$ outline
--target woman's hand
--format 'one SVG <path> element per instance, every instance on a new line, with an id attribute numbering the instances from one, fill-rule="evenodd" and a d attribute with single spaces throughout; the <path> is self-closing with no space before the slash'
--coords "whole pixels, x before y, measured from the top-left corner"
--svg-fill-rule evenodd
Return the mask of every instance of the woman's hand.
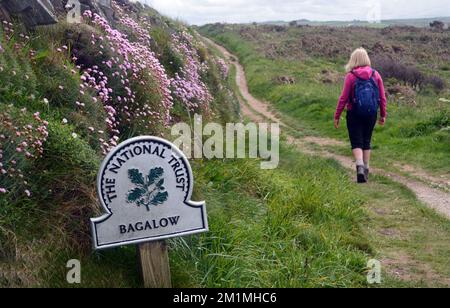
<path id="1" fill-rule="evenodd" d="M 334 125 L 335 129 L 339 129 L 340 123 L 340 119 L 335 119 L 334 121 Z"/>
<path id="2" fill-rule="evenodd" d="M 380 126 L 384 126 L 386 122 L 386 118 L 385 117 L 381 117 L 383 118 L 380 118 L 379 123 Z"/>

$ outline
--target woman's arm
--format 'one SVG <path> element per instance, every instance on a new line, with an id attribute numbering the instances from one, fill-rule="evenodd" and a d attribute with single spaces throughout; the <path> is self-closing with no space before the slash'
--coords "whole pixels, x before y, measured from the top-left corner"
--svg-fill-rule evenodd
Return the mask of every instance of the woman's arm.
<path id="1" fill-rule="evenodd" d="M 387 116 L 387 101 L 385 89 L 383 80 L 380 74 L 377 71 L 378 79 L 378 83 L 380 94 L 380 114 L 381 118 L 380 120 L 383 125 L 385 121 Z"/>
<path id="2" fill-rule="evenodd" d="M 336 120 L 340 120 L 340 118 L 345 108 L 350 101 L 350 97 L 352 88 L 352 74 L 347 74 L 347 75 L 345 79 L 344 87 L 341 95 L 339 99 L 334 118 Z"/>

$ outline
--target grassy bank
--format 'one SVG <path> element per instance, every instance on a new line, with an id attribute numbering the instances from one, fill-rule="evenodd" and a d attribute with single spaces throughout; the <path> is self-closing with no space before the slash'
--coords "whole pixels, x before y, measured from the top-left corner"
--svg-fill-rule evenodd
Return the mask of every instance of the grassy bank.
<path id="1" fill-rule="evenodd" d="M 366 287 L 365 269 L 371 250 L 359 226 L 365 217 L 360 196 L 344 171 L 332 161 L 320 160 L 301 155 L 291 149 L 283 148 L 282 168 L 274 171 L 263 171 L 259 169 L 259 162 L 254 160 L 206 161 L 197 161 L 193 163 L 196 181 L 194 199 L 207 200 L 211 231 L 203 235 L 177 239 L 169 241 L 171 266 L 174 286 L 180 287 Z M 45 269 L 46 285 L 64 287 L 65 263 L 69 258 L 81 257 L 83 268 L 83 287 L 106 286 L 127 287 L 141 285 L 136 265 L 136 254 L 133 246 L 90 255 L 80 255 L 76 249 L 57 253 L 57 258 L 52 260 L 52 266 Z"/>

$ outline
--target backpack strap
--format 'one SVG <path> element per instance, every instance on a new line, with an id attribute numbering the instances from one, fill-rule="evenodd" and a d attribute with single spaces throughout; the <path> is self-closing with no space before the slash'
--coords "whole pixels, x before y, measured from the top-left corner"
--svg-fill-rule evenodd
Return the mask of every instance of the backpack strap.
<path id="1" fill-rule="evenodd" d="M 355 101 L 356 95 L 355 91 L 356 83 L 351 92 L 350 98 L 350 100 L 353 104 Z M 354 71 L 353 69 L 350 73 L 356 78 L 356 82 L 357 82 L 361 80 Z"/>
<path id="2" fill-rule="evenodd" d="M 354 71 L 353 69 L 350 73 L 353 75 L 358 79 L 359 79 L 359 78 L 355 72 Z"/>
<path id="3" fill-rule="evenodd" d="M 358 75 L 352 70 L 350 73 L 353 75 L 359 80 L 362 78 L 358 77 Z M 377 71 L 373 69 L 372 68 L 372 73 L 371 78 L 374 78 Z"/>

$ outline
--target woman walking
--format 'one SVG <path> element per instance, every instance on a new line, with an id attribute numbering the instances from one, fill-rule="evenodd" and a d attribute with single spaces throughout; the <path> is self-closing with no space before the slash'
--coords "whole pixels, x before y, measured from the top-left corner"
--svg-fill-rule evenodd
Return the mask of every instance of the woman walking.
<path id="1" fill-rule="evenodd" d="M 341 115 L 346 107 L 347 109 L 347 126 L 354 157 L 356 161 L 357 177 L 358 183 L 368 183 L 370 165 L 372 136 L 378 117 L 378 110 L 380 110 L 380 116 L 379 124 L 384 126 L 387 115 L 386 111 L 387 107 L 385 91 L 383 81 L 379 73 L 371 68 L 371 61 L 366 50 L 361 47 L 352 53 L 350 60 L 346 67 L 347 74 L 343 91 L 338 103 L 334 120 L 335 128 L 339 129 Z"/>

